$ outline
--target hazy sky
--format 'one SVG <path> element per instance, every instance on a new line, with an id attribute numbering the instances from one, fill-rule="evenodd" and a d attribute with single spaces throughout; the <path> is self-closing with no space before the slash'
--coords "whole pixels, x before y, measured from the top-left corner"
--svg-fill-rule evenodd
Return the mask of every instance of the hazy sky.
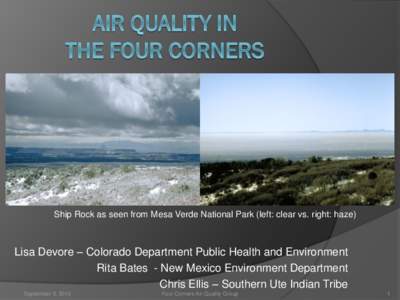
<path id="1" fill-rule="evenodd" d="M 243 132 L 316 131 L 380 130 L 394 130 L 394 74 L 203 74 L 201 78 L 201 133 Z"/>
<path id="2" fill-rule="evenodd" d="M 198 152 L 199 144 L 199 101 L 199 75 L 193 74 L 6 74 L 6 138 L 7 146 L 45 147 L 86 147 L 105 143 L 112 144 L 116 147 L 120 144 L 125 146 L 136 143 L 153 145 L 152 150 L 179 152 Z"/>

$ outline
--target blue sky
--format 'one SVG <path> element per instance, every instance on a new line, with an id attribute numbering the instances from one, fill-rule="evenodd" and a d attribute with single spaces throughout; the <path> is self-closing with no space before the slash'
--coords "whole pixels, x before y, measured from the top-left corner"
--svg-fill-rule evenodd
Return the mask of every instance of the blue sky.
<path id="1" fill-rule="evenodd" d="M 394 130 L 394 74 L 202 74 L 200 83 L 201 123 L 201 133 L 215 133 L 228 132 L 235 133 L 258 132 L 327 131 Z"/>

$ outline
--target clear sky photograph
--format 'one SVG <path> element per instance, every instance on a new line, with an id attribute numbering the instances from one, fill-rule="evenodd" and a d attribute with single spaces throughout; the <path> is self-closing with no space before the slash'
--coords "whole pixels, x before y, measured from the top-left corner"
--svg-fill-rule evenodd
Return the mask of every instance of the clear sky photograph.
<path id="1" fill-rule="evenodd" d="M 148 73 L 144 74 L 72 73 L 49 74 L 31 73 L 8 73 L 5 78 L 5 146 L 6 179 L 4 184 L 7 206 L 39 206 L 60 205 L 73 206 L 196 205 L 200 204 L 199 187 L 199 163 L 200 101 L 199 94 L 200 78 L 199 74 Z"/>
<path id="2" fill-rule="evenodd" d="M 394 74 L 201 74 L 201 133 L 239 133 L 262 132 L 334 131 L 394 130 Z"/>
<path id="3" fill-rule="evenodd" d="M 92 148 L 105 147 L 120 148 L 134 148 L 140 151 L 198 153 L 199 143 L 199 89 L 200 79 L 198 74 L 6 74 L 5 96 L 6 100 L 6 143 L 8 147 Z"/>

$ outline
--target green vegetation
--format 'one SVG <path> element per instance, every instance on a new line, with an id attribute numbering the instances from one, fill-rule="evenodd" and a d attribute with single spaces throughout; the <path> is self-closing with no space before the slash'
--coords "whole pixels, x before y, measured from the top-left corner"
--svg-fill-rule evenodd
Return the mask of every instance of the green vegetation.
<path id="1" fill-rule="evenodd" d="M 109 168 L 109 167 L 97 165 L 91 165 L 93 166 L 89 166 L 83 169 L 83 175 L 88 179 L 90 179 L 95 178 L 95 177 L 104 175 L 105 173 Z M 71 174 L 68 174 L 69 176 L 78 174 L 80 173 L 75 173 L 74 169 L 72 172 L 71 170 Z"/>
<path id="2" fill-rule="evenodd" d="M 293 162 L 289 160 L 268 158 L 260 161 L 242 161 L 207 163 L 201 163 L 201 196 L 203 204 L 212 205 L 391 205 L 394 201 L 395 182 L 394 158 L 380 158 L 341 160 L 325 160 L 320 157 L 313 156 L 306 160 Z"/>
<path id="3" fill-rule="evenodd" d="M 123 165 L 121 168 L 122 172 L 125 173 L 130 173 L 135 171 L 136 170 L 135 166 L 131 165 Z"/>
<path id="4" fill-rule="evenodd" d="M 15 166 L 6 168 L 6 180 L 4 185 L 7 205 L 93 205 L 97 206 L 106 205 L 200 205 L 199 184 L 199 166 L 165 166 L 161 164 L 155 168 L 142 166 L 135 168 L 134 164 L 106 164 L 79 164 L 65 165 L 61 164 L 51 165 Z"/>
<path id="5" fill-rule="evenodd" d="M 63 179 L 60 183 L 58 188 L 60 192 L 64 192 L 69 188 L 68 183 L 64 180 Z"/>
<path id="6" fill-rule="evenodd" d="M 90 168 L 84 171 L 84 176 L 89 179 L 96 177 L 97 173 L 96 175 L 96 170 L 94 168 Z"/>
<path id="7" fill-rule="evenodd" d="M 178 192 L 184 193 L 182 192 L 186 192 L 190 190 L 190 186 L 186 184 L 182 184 L 183 185 L 180 185 L 178 190 L 180 191 Z"/>

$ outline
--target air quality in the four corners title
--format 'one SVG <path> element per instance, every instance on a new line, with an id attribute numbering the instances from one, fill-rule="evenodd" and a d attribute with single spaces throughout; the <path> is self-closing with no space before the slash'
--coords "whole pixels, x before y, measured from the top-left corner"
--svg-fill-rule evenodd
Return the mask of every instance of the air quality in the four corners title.
<path id="1" fill-rule="evenodd" d="M 159 14 L 134 15 L 128 20 L 122 15 L 107 14 L 103 15 L 99 14 L 95 17 L 92 27 L 92 32 L 96 33 L 101 32 L 121 33 L 128 31 L 133 33 L 140 39 L 147 34 L 153 34 L 155 40 L 119 41 L 71 41 L 65 42 L 68 59 L 86 60 L 121 59 L 129 60 L 134 59 L 142 60 L 147 59 L 153 60 L 168 57 L 173 60 L 183 59 L 190 60 L 194 59 L 201 60 L 207 60 L 220 59 L 225 60 L 252 59 L 259 60 L 264 58 L 264 44 L 260 41 L 175 41 L 164 43 L 156 40 L 162 34 L 191 33 L 199 32 L 206 33 L 214 31 L 218 33 L 237 32 L 238 28 L 237 16 L 224 14 L 212 15 L 193 14 L 175 15 Z"/>

